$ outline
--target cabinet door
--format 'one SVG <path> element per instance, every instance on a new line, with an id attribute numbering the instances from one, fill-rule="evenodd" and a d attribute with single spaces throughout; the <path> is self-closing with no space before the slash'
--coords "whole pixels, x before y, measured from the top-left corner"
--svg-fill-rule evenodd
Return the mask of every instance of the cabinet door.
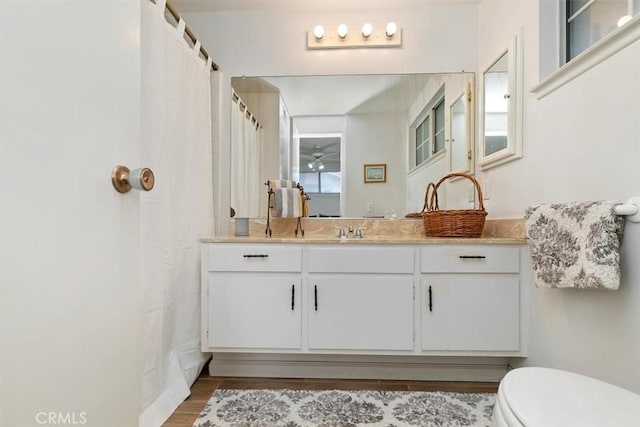
<path id="1" fill-rule="evenodd" d="M 519 347 L 519 277 L 514 275 L 452 275 L 425 275 L 422 279 L 421 311 L 422 325 L 422 350 L 508 351 L 517 351 Z"/>
<path id="2" fill-rule="evenodd" d="M 406 275 L 352 275 L 310 274 L 308 285 L 308 344 L 310 349 L 379 350 L 413 350 L 413 277 Z"/>
<path id="3" fill-rule="evenodd" d="M 209 274 L 208 314 L 209 346 L 216 348 L 243 348 L 298 349 L 301 345 L 301 284 L 300 276 L 295 274 L 221 273 Z"/>

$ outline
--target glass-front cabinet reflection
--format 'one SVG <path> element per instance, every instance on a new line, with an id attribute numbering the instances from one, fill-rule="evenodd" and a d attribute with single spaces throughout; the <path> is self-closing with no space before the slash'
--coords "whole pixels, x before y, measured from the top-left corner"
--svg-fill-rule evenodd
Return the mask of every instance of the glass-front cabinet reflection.
<path id="1" fill-rule="evenodd" d="M 513 37 L 512 45 L 502 52 L 483 72 L 481 82 L 481 108 L 479 156 L 478 163 L 483 170 L 522 157 L 522 105 L 523 101 L 522 80 L 522 31 Z"/>
<path id="2" fill-rule="evenodd" d="M 509 52 L 505 52 L 484 74 L 484 147 L 483 158 L 507 148 L 509 100 L 510 98 L 508 76 L 508 64 Z"/>

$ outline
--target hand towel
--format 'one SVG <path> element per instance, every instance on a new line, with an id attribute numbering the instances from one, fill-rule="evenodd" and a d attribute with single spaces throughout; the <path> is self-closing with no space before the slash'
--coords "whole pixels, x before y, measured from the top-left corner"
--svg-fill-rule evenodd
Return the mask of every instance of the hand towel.
<path id="1" fill-rule="evenodd" d="M 578 202 L 559 204 L 544 204 L 528 207 L 525 213 L 525 223 L 536 286 L 547 288 L 598 288 L 610 290 L 618 289 L 620 282 L 620 247 L 625 222 L 623 217 L 616 215 L 614 209 L 617 202 L 606 201 Z"/>
<path id="2" fill-rule="evenodd" d="M 296 218 L 302 216 L 302 206 L 301 193 L 298 188 L 273 188 L 274 196 L 274 200 L 273 217 L 288 218 Z"/>
<path id="3" fill-rule="evenodd" d="M 288 180 L 269 180 L 269 187 L 270 189 L 281 188 L 297 188 L 298 183 L 294 181 Z"/>

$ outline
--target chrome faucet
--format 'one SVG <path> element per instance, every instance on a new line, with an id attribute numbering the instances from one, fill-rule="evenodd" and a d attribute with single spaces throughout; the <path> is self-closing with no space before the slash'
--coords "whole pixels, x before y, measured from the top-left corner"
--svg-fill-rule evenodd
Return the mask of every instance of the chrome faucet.
<path id="1" fill-rule="evenodd" d="M 367 230 L 367 227 L 359 227 L 356 229 L 350 225 L 346 230 L 342 227 L 332 227 L 338 231 L 338 237 L 341 239 L 345 239 L 349 238 L 360 239 L 363 237 L 363 230 Z"/>
<path id="2" fill-rule="evenodd" d="M 347 236 L 345 237 L 349 238 L 347 237 L 352 237 L 353 239 L 354 235 L 354 230 L 353 226 L 350 225 L 348 228 Z"/>
<path id="3" fill-rule="evenodd" d="M 361 239 L 363 238 L 363 234 L 362 232 L 368 228 L 366 227 L 359 227 L 355 232 L 355 238 L 357 239 Z"/>

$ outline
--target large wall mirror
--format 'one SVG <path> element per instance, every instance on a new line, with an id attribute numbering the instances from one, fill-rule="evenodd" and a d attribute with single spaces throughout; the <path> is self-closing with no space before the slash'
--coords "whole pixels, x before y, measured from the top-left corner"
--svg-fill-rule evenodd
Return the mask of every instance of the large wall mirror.
<path id="1" fill-rule="evenodd" d="M 473 147 L 473 73 L 444 73 L 437 74 L 232 77 L 231 82 L 234 95 L 232 122 L 231 204 L 238 216 L 259 217 L 266 216 L 267 203 L 265 182 L 270 179 L 291 179 L 302 183 L 310 198 L 310 217 L 401 217 L 422 207 L 424 195 L 423 189 L 428 180 L 435 180 L 451 170 L 471 172 Z M 384 164 L 385 180 L 366 180 L 363 174 L 365 165 Z M 417 141 L 434 141 L 423 146 L 430 151 L 422 163 L 416 161 Z M 433 109 L 432 135 L 416 122 L 429 116 L 429 109 Z"/>
<path id="2" fill-rule="evenodd" d="M 523 96 L 522 31 L 514 36 L 510 46 L 504 51 L 483 71 L 481 81 L 481 99 L 480 106 L 481 110 L 479 152 L 478 163 L 483 170 L 522 157 L 522 112 Z"/>

